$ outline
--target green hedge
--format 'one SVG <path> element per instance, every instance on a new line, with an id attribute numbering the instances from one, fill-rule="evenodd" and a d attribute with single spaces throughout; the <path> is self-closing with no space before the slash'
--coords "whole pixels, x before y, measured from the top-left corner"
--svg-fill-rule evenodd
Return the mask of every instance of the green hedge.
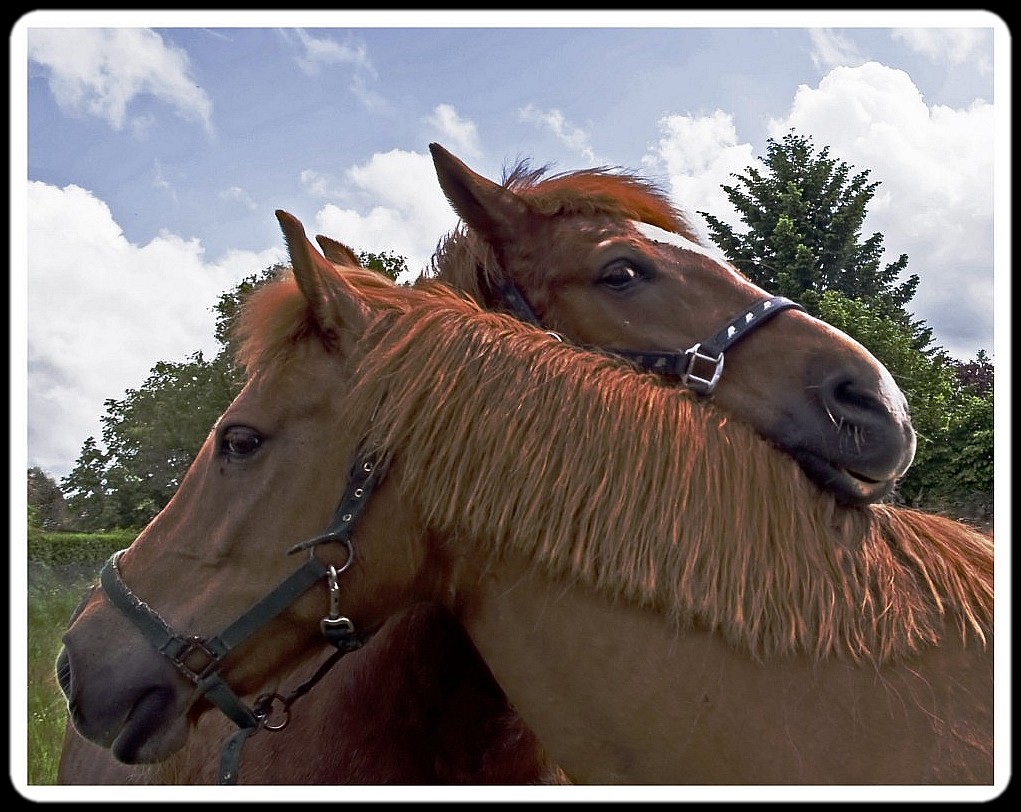
<path id="1" fill-rule="evenodd" d="M 101 533 L 78 533 L 35 531 L 29 533 L 27 548 L 29 562 L 46 564 L 52 566 L 81 565 L 98 567 L 113 553 L 130 545 L 136 535 L 135 531 L 129 530 Z"/>

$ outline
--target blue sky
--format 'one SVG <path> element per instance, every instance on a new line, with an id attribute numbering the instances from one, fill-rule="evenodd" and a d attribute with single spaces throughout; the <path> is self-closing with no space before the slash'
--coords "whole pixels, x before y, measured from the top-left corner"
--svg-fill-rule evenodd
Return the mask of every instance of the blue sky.
<path id="1" fill-rule="evenodd" d="M 638 170 L 667 187 L 678 204 L 740 225 L 720 186 L 764 156 L 768 139 L 793 128 L 880 183 L 864 232 L 883 232 L 890 262 L 903 252 L 922 283 L 909 308 L 934 328 L 936 342 L 963 360 L 982 348 L 993 354 L 995 182 L 1005 178 L 1008 33 L 999 18 L 987 13 L 569 12 L 242 12 L 34 12 L 19 20 L 12 35 L 12 144 L 25 144 L 26 165 L 14 150 L 12 234 L 26 255 L 27 459 L 58 478 L 69 473 L 87 436 L 100 436 L 104 402 L 142 384 L 155 361 L 182 361 L 197 350 L 215 354 L 213 303 L 239 280 L 286 257 L 273 211 L 282 207 L 300 218 L 310 232 L 327 233 L 361 250 L 394 250 L 417 272 L 456 221 L 436 182 L 426 145 L 437 140 L 487 177 L 499 179 L 504 166 L 522 157 L 561 171 L 606 164 Z"/>

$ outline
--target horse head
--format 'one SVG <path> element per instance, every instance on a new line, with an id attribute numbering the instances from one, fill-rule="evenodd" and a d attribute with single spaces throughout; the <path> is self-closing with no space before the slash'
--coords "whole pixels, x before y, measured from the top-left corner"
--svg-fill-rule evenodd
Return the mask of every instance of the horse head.
<path id="1" fill-rule="evenodd" d="M 702 242 L 689 222 L 656 187 L 631 174 L 599 170 L 573 172 L 545 178 L 518 165 L 502 186 L 478 174 L 438 144 L 429 145 L 441 187 L 463 223 L 436 251 L 432 274 L 463 289 L 479 300 L 555 331 L 576 343 L 613 350 L 677 382 L 694 382 L 723 409 L 746 422 L 797 460 L 812 479 L 849 505 L 880 501 L 909 467 L 916 448 L 906 400 L 886 368 L 856 340 L 784 301 L 781 305 Z"/>

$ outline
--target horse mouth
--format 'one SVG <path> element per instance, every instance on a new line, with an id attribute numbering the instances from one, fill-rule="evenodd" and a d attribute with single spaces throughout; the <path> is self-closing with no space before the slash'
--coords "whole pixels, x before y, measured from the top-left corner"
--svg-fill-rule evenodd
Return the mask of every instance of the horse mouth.
<path id="1" fill-rule="evenodd" d="M 165 689 L 154 688 L 138 699 L 124 723 L 110 745 L 111 752 L 118 760 L 129 764 L 158 762 L 162 760 L 184 745 L 187 734 L 187 719 L 182 716 L 167 720 L 168 708 L 173 707 L 173 699 Z"/>
<path id="2" fill-rule="evenodd" d="M 833 494 L 838 503 L 847 506 L 862 506 L 880 501 L 893 490 L 896 479 L 892 477 L 878 477 L 838 465 L 814 453 L 803 450 L 799 450 L 790 453 L 813 482 L 822 489 Z"/>

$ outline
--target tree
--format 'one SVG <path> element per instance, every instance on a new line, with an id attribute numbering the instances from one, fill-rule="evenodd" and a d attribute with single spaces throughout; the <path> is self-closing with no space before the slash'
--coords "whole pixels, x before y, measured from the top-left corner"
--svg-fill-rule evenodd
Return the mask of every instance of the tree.
<path id="1" fill-rule="evenodd" d="M 769 138 L 765 163 L 770 171 L 765 175 L 753 167 L 747 167 L 745 175 L 733 175 L 742 185 L 726 185 L 722 187 L 750 230 L 742 234 L 708 213 L 700 212 L 707 222 L 712 238 L 752 281 L 777 295 L 789 296 L 801 302 L 810 312 L 817 314 L 819 295 L 830 290 L 867 303 L 889 316 L 901 317 L 920 280 L 915 274 L 900 283 L 896 281 L 907 265 L 907 255 L 902 254 L 897 261 L 882 267 L 883 237 L 878 233 L 859 243 L 868 204 L 880 182 L 868 182 L 869 170 L 850 176 L 850 165 L 830 158 L 827 146 L 814 155 L 811 139 L 791 132 L 779 142 Z"/>
<path id="2" fill-rule="evenodd" d="M 377 253 L 363 251 L 359 253 L 359 260 L 364 267 L 378 272 L 396 282 L 400 274 L 408 270 L 407 260 L 403 256 L 397 255 L 392 251 Z"/>
<path id="3" fill-rule="evenodd" d="M 979 350 L 975 359 L 966 363 L 962 362 L 956 362 L 956 371 L 959 382 L 966 390 L 980 397 L 991 395 L 993 388 L 993 376 L 994 370 L 993 365 L 987 353 L 983 350 Z"/>
<path id="4" fill-rule="evenodd" d="M 140 388 L 127 391 L 123 400 L 106 400 L 106 414 L 101 418 L 104 450 L 99 449 L 93 437 L 87 440 L 77 464 L 63 483 L 82 529 L 94 530 L 143 526 L 163 507 L 176 490 L 183 476 L 216 420 L 236 394 L 235 375 L 222 353 L 212 362 L 207 362 L 200 351 L 182 363 L 158 362 Z"/>
<path id="5" fill-rule="evenodd" d="M 27 499 L 30 526 L 48 530 L 62 529 L 68 523 L 69 513 L 62 491 L 56 482 L 39 467 L 31 467 L 27 473 Z"/>
<path id="6" fill-rule="evenodd" d="M 860 242 L 866 208 L 880 183 L 868 181 L 868 170 L 852 176 L 850 167 L 829 157 L 828 147 L 815 152 L 810 139 L 791 132 L 779 142 L 769 139 L 764 172 L 749 166 L 736 184 L 722 186 L 749 230 L 742 234 L 703 211 L 713 239 L 751 280 L 770 292 L 800 301 L 809 312 L 841 329 L 867 347 L 888 368 L 907 398 L 918 439 L 915 462 L 898 485 L 897 499 L 934 509 L 973 509 L 984 515 L 992 505 L 992 365 L 984 352 L 967 365 L 955 361 L 933 341 L 931 328 L 906 310 L 919 282 L 917 274 L 898 282 L 908 263 L 903 253 L 897 261 L 882 267 L 883 237 L 879 232 Z"/>

